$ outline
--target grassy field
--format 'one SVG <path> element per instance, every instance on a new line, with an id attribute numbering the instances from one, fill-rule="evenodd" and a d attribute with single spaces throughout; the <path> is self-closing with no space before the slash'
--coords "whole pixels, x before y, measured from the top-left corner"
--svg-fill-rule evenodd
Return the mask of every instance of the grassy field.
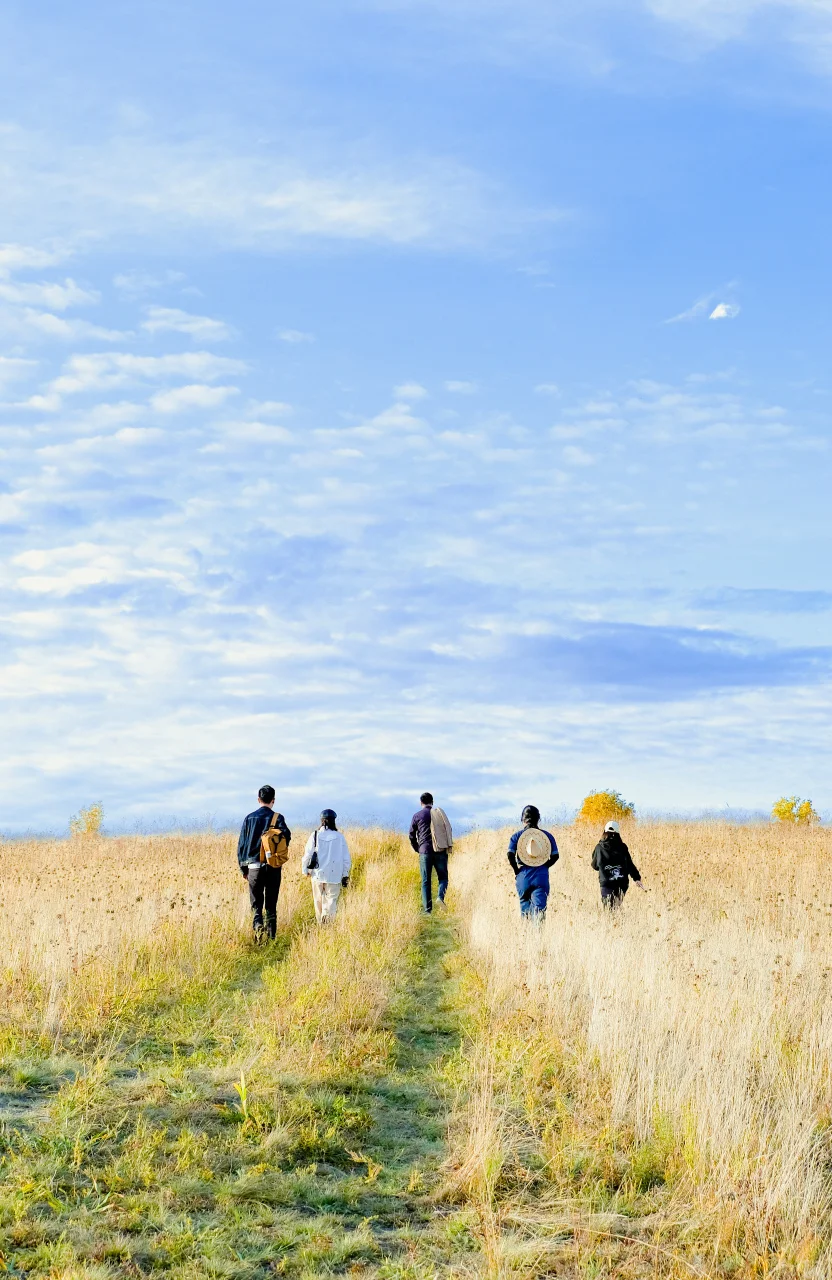
<path id="1" fill-rule="evenodd" d="M 349 832 L 357 868 L 334 927 L 318 930 L 295 857 L 284 879 L 277 942 L 257 947 L 249 938 L 246 899 L 230 836 L 201 835 L 0 844 L 0 893 L 6 926 L 0 985 L 0 1270 L 55 1280 L 163 1275 L 232 1277 L 352 1275 L 370 1278 L 601 1276 L 832 1276 L 832 943 L 831 831 L 680 825 L 640 825 L 627 835 L 648 887 L 613 917 L 601 913 L 589 857 L 596 833 L 564 828 L 548 920 L 521 927 L 502 832 L 480 832 L 462 841 L 453 855 L 451 911 L 426 920 L 419 912 L 416 858 L 397 834 Z"/>

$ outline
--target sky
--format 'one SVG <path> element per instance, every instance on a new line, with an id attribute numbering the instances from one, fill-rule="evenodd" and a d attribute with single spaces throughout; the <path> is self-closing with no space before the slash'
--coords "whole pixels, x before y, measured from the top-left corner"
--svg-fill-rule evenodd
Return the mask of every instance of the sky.
<path id="1" fill-rule="evenodd" d="M 830 462 L 832 0 L 308 0 L 301 6 L 254 0 L 76 0 L 75 4 L 8 2 L 0 16 L 0 768 L 0 831 L 62 831 L 78 808 L 101 800 L 109 830 L 239 820 L 268 781 L 291 825 L 330 805 L 348 821 L 405 821 L 427 787 L 460 826 L 508 821 L 529 801 L 550 814 L 570 812 L 591 789 L 614 787 L 643 813 L 760 810 L 795 792 L 832 815 L 829 751 L 832 704 Z"/>

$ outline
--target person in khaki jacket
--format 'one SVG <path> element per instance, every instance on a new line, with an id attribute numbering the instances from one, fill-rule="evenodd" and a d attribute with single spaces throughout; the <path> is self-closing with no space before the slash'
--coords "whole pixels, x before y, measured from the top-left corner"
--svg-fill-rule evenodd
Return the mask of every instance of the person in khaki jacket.
<path id="1" fill-rule="evenodd" d="M 443 907 L 448 885 L 448 856 L 452 848 L 452 831 L 450 822 L 442 809 L 434 805 L 432 793 L 425 792 L 419 797 L 423 807 L 413 816 L 409 836 L 411 845 L 419 855 L 420 865 L 423 909 L 428 914 L 432 912 L 432 873 L 436 870 L 438 893 L 438 905 Z"/>
<path id="2" fill-rule="evenodd" d="M 452 850 L 453 840 L 451 824 L 444 810 L 439 806 L 431 804 L 431 834 L 435 852 L 449 855 Z"/>

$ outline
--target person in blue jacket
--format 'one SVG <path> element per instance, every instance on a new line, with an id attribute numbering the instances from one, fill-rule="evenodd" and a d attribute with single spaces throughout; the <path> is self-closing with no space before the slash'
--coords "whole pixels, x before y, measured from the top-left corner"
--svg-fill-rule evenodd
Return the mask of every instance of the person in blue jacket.
<path id="1" fill-rule="evenodd" d="M 254 935 L 257 940 L 275 939 L 277 924 L 277 906 L 282 876 L 282 868 L 271 866 L 260 860 L 261 837 L 273 822 L 275 826 L 284 835 L 287 845 L 291 842 L 291 833 L 282 814 L 274 812 L 275 790 L 271 785 L 263 785 L 258 792 L 259 807 L 247 815 L 242 825 L 238 843 L 237 855 L 239 868 L 248 885 L 252 914 Z M 265 911 L 265 932 L 264 927 L 264 907 Z"/>
<path id="2" fill-rule="evenodd" d="M 542 920 L 545 916 L 550 887 L 549 870 L 557 861 L 559 857 L 556 841 L 552 834 L 539 828 L 540 812 L 534 805 L 527 805 L 522 812 L 523 828 L 511 836 L 508 848 L 508 860 L 514 873 L 522 918 Z"/>

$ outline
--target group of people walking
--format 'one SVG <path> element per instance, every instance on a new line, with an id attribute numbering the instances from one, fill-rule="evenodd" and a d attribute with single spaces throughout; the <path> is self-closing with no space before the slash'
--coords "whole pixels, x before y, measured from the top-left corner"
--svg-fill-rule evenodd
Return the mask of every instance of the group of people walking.
<path id="1" fill-rule="evenodd" d="M 282 814 L 274 811 L 275 789 L 267 784 L 258 790 L 259 807 L 245 817 L 239 837 L 237 853 L 239 868 L 248 885 L 255 936 L 272 939 L 276 936 L 278 897 L 292 834 Z M 550 889 L 549 871 L 560 858 L 554 834 L 540 827 L 540 811 L 528 804 L 521 813 L 522 827 L 510 836 L 507 855 L 514 876 L 522 918 L 540 920 L 545 917 Z M 331 809 L 322 810 L 319 827 L 308 838 L 300 869 L 310 879 L 317 923 L 323 924 L 334 921 L 342 888 L 348 887 L 352 864 L 347 841 L 336 825 L 337 814 Z M 444 810 L 435 804 L 431 792 L 421 794 L 419 810 L 414 814 L 409 833 L 410 844 L 419 857 L 423 912 L 433 912 L 433 877 L 437 882 L 436 906 L 444 910 L 448 883 L 448 862 L 453 846 L 452 826 Z M 610 910 L 620 906 L 631 880 L 641 889 L 645 888 L 616 821 L 609 821 L 592 855 L 592 869 L 598 872 L 602 904 Z"/>
<path id="2" fill-rule="evenodd" d="M 287 859 L 292 834 L 282 814 L 274 811 L 275 789 L 267 784 L 258 790 L 259 807 L 245 817 L 239 836 L 237 854 L 239 868 L 248 885 L 254 932 L 259 937 L 274 939 L 276 935 L 278 901 L 282 878 L 282 869 Z M 301 865 L 302 873 L 310 878 L 316 919 L 321 924 L 334 920 L 341 891 L 349 882 L 351 859 L 346 839 L 336 826 L 336 812 L 326 808 L 320 815 L 320 825 L 308 838 Z"/>
<path id="3" fill-rule="evenodd" d="M 513 873 L 522 917 L 542 919 L 545 915 L 550 891 L 549 869 L 560 859 L 554 834 L 540 828 L 540 813 L 536 806 L 527 805 L 520 814 L 523 826 L 510 837 L 507 855 Z M 626 894 L 631 879 L 643 890 L 641 876 L 620 833 L 619 823 L 610 820 L 606 825 L 601 839 L 593 850 L 591 866 L 598 872 L 602 905 L 610 909 L 618 907 Z"/>

